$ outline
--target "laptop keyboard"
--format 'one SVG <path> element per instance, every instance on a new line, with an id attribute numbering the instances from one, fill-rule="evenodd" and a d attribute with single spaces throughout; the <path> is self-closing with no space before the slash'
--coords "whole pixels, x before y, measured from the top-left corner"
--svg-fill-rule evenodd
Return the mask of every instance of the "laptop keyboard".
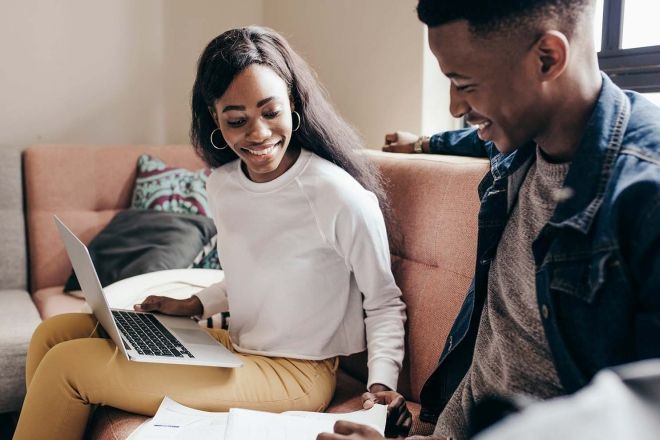
<path id="1" fill-rule="evenodd" d="M 152 314 L 136 313 L 116 310 L 112 310 L 112 314 L 119 329 L 122 334 L 139 354 L 157 356 L 179 358 L 187 357 L 195 358 L 173 334 L 164 327 Z"/>

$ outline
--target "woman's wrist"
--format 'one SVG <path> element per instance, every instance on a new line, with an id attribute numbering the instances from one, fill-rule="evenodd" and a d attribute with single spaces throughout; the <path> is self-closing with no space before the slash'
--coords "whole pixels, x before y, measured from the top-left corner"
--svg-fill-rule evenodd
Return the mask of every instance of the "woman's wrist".
<path id="1" fill-rule="evenodd" d="M 202 316 L 203 314 L 203 305 L 201 301 L 196 295 L 192 295 L 191 297 L 186 300 L 187 304 L 187 307 L 189 307 L 189 311 L 191 316 Z"/>
<path id="2" fill-rule="evenodd" d="M 380 392 L 383 391 L 388 391 L 392 390 L 387 386 L 379 383 L 373 383 L 369 388 L 369 392 L 374 393 Z"/>

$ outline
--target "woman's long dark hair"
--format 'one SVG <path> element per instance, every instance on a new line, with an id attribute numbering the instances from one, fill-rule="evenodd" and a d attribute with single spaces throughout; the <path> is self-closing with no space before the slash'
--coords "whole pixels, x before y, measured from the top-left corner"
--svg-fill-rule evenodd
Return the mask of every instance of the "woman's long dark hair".
<path id="1" fill-rule="evenodd" d="M 219 150 L 213 147 L 210 141 L 211 132 L 218 127 L 210 111 L 214 106 L 215 101 L 222 96 L 236 75 L 252 64 L 268 66 L 286 83 L 293 106 L 300 115 L 300 128 L 292 134 L 289 147 L 307 149 L 344 169 L 366 189 L 374 193 L 378 198 L 383 211 L 387 217 L 388 205 L 381 180 L 375 166 L 359 151 L 362 147 L 362 142 L 352 127 L 338 115 L 327 98 L 327 94 L 306 62 L 294 52 L 284 38 L 274 31 L 263 27 L 252 26 L 228 30 L 210 42 L 199 59 L 196 79 L 192 91 L 192 108 L 191 141 L 197 152 L 209 166 L 216 167 L 237 159 L 237 155 L 230 149 Z"/>

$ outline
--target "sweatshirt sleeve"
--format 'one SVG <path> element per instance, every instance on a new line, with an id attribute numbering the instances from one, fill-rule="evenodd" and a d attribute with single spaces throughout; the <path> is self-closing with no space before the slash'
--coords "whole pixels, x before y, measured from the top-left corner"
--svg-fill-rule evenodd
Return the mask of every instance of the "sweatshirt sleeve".
<path id="1" fill-rule="evenodd" d="M 405 306 L 401 299 L 401 292 L 396 284 L 392 273 L 388 241 L 384 219 L 376 198 L 371 192 L 365 192 L 368 197 L 341 208 L 336 218 L 335 235 L 337 250 L 353 273 L 358 286 L 363 295 L 368 356 L 368 366 L 369 372 L 367 390 L 373 383 L 380 383 L 396 391 L 398 377 L 404 356 L 404 323 L 406 319 Z"/>
<path id="2" fill-rule="evenodd" d="M 203 312 L 200 318 L 205 319 L 221 312 L 229 311 L 226 287 L 224 279 L 219 282 L 208 286 L 195 294 L 199 299 L 203 306 Z"/>

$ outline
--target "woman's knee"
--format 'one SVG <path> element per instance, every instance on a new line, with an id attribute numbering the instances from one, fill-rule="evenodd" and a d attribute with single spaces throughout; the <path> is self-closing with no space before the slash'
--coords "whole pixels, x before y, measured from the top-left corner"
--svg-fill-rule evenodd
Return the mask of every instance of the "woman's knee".
<path id="1" fill-rule="evenodd" d="M 32 342 L 43 346 L 52 347 L 59 343 L 73 339 L 84 338 L 95 336 L 96 324 L 97 322 L 93 315 L 82 313 L 69 313 L 54 316 L 42 321 L 35 330 L 32 337 Z"/>
<path id="2" fill-rule="evenodd" d="M 107 367 L 115 354 L 113 349 L 114 345 L 110 341 L 99 339 L 76 339 L 59 343 L 45 354 L 35 373 L 34 381 L 40 382 L 44 386 L 56 386 L 65 383 L 81 391 L 91 381 L 104 381 L 103 366 Z"/>

